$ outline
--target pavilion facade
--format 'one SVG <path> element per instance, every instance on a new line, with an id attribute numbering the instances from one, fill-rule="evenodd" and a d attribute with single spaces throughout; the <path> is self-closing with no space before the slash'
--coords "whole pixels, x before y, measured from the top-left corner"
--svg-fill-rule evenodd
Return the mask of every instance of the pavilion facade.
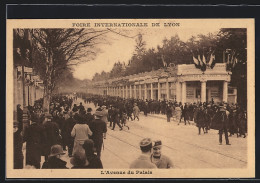
<path id="1" fill-rule="evenodd" d="M 235 87 L 229 87 L 229 83 L 231 79 L 231 72 L 226 70 L 226 63 L 217 63 L 213 69 L 207 68 L 204 72 L 197 68 L 192 64 L 184 64 L 157 70 L 113 79 L 108 79 L 104 81 L 98 81 L 93 83 L 93 88 L 87 91 L 90 93 L 102 95 L 117 96 L 124 98 L 146 99 L 159 100 L 171 100 L 184 103 L 203 102 L 214 100 L 214 102 L 221 102 L 236 103 L 237 91 Z"/>

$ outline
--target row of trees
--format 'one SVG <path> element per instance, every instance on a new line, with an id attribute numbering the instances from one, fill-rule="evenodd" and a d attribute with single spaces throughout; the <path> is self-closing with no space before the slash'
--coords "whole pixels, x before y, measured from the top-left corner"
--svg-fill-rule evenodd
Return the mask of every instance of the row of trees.
<path id="1" fill-rule="evenodd" d="M 72 76 L 71 71 L 72 66 L 93 59 L 99 51 L 97 45 L 101 43 L 104 39 L 105 34 L 110 31 L 106 29 L 102 30 L 88 29 L 15 29 L 13 33 L 14 57 L 14 66 L 28 66 L 34 68 L 35 72 L 40 76 L 44 84 L 44 99 L 43 108 L 45 112 L 49 112 L 49 106 L 54 89 L 57 88 L 57 84 L 61 84 Z"/>

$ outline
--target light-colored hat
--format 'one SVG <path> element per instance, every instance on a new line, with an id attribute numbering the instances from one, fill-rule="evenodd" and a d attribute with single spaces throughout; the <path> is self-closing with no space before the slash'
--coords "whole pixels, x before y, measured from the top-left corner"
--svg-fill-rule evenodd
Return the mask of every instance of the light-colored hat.
<path id="1" fill-rule="evenodd" d="M 96 116 L 102 117 L 103 116 L 103 112 L 101 111 L 97 111 L 93 114 Z"/>
<path id="2" fill-rule="evenodd" d="M 141 140 L 140 145 L 140 147 L 146 147 L 152 144 L 152 140 L 149 138 L 143 138 L 145 139 Z"/>

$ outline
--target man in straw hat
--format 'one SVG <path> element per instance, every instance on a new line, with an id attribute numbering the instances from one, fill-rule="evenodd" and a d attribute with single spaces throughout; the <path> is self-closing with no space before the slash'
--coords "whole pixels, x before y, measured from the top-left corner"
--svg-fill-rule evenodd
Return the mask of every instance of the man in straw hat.
<path id="1" fill-rule="evenodd" d="M 45 161 L 43 165 L 42 164 L 42 169 L 67 169 L 66 164 L 68 163 L 60 159 L 61 155 L 64 155 L 65 154 L 62 149 L 62 146 L 57 144 L 51 147 L 51 152 L 49 156 L 48 161 Z"/>
<path id="2" fill-rule="evenodd" d="M 136 160 L 131 163 L 130 168 L 133 169 L 147 168 L 155 169 L 157 168 L 155 164 L 152 163 L 150 159 L 152 146 L 152 140 L 150 138 L 146 138 L 142 140 L 139 145 L 142 153 Z"/>

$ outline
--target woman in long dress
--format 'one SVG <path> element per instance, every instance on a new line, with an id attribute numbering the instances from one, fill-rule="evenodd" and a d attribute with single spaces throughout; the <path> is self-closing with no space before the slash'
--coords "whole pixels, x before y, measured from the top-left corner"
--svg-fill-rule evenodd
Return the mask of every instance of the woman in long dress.
<path id="1" fill-rule="evenodd" d="M 76 153 L 74 152 L 85 152 L 84 148 L 81 146 L 83 145 L 85 140 L 89 139 L 89 136 L 92 136 L 92 132 L 89 127 L 85 122 L 83 117 L 79 115 L 76 117 L 77 123 L 73 128 L 71 132 L 71 136 L 74 137 L 74 144 L 72 156 L 73 155 Z"/>

